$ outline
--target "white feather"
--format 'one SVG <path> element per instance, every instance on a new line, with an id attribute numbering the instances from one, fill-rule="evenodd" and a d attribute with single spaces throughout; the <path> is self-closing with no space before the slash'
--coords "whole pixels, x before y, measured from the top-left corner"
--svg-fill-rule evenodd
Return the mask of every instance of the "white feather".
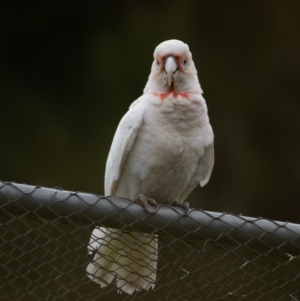
<path id="1" fill-rule="evenodd" d="M 118 127 L 113 140 L 109 154 L 106 165 L 105 182 L 105 195 L 110 195 L 111 196 L 115 194 L 122 172 L 125 162 L 130 151 L 134 143 L 137 134 L 142 124 L 143 120 L 143 108 L 137 99 L 131 106 L 128 112 L 124 116 L 121 121 Z"/>

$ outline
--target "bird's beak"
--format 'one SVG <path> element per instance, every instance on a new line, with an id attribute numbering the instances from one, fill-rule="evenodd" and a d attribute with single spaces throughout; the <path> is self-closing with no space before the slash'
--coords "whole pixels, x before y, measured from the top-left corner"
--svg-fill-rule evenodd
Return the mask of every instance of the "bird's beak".
<path id="1" fill-rule="evenodd" d="M 170 56 L 166 58 L 165 65 L 165 69 L 167 76 L 168 85 L 171 86 L 172 81 L 174 81 L 174 79 L 173 77 L 177 70 L 177 64 L 174 57 Z"/>

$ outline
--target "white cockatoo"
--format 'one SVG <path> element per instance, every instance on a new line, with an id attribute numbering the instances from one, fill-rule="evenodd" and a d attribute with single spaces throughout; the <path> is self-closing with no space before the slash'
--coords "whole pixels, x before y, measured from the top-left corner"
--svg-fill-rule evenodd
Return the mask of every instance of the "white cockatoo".
<path id="1" fill-rule="evenodd" d="M 209 120 L 206 103 L 202 95 L 202 90 L 198 80 L 197 74 L 188 45 L 178 40 L 168 40 L 158 45 L 154 53 L 154 58 L 150 75 L 142 96 L 132 103 L 129 110 L 122 119 L 115 134 L 106 164 L 105 181 L 105 195 L 127 198 L 139 202 L 146 208 L 150 205 L 155 205 L 155 200 L 160 203 L 179 206 L 197 185 L 203 186 L 209 181 L 214 164 L 213 133 Z M 92 234 L 88 248 L 90 252 L 95 252 L 94 260 L 87 266 L 87 273 L 89 277 L 103 288 L 112 282 L 115 277 L 118 292 L 124 292 L 131 294 L 136 290 L 155 288 L 157 270 L 158 240 L 157 236 L 135 232 L 124 232 L 115 229 L 100 227 L 96 227 Z"/>

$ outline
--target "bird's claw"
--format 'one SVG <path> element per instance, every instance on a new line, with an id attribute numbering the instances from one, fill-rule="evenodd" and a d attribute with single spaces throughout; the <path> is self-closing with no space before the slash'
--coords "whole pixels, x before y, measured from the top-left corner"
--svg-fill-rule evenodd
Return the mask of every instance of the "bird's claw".
<path id="1" fill-rule="evenodd" d="M 172 203 L 172 207 L 173 206 L 179 207 L 184 209 L 185 213 L 187 213 L 189 209 L 189 204 L 188 202 L 184 202 L 180 203 L 176 200 Z"/>
<path id="2" fill-rule="evenodd" d="M 149 205 L 155 208 L 154 209 L 158 208 L 157 207 L 157 204 L 155 200 L 151 198 L 148 198 L 142 194 L 137 194 L 133 200 L 133 202 L 139 203 L 143 208 L 145 212 L 145 213 L 149 213 Z"/>

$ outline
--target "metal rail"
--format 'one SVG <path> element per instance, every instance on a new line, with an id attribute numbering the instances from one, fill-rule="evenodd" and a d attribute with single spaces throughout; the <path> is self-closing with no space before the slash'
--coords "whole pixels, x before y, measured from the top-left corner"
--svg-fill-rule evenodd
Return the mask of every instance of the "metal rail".
<path id="1" fill-rule="evenodd" d="M 24 216 L 54 220 L 63 219 L 79 224 L 86 224 L 97 225 L 125 230 L 132 230 L 147 233 L 155 233 L 159 235 L 167 235 L 188 240 L 208 240 L 231 245 L 243 244 L 250 247 L 267 249 L 276 248 L 292 254 L 300 254 L 300 225 L 291 223 L 274 221 L 262 218 L 254 218 L 226 213 L 218 213 L 195 209 L 191 209 L 186 213 L 180 208 L 158 204 L 157 209 L 150 209 L 147 215 L 141 206 L 126 199 L 100 196 L 99 195 L 33 186 L 0 181 L 0 214 Z"/>

